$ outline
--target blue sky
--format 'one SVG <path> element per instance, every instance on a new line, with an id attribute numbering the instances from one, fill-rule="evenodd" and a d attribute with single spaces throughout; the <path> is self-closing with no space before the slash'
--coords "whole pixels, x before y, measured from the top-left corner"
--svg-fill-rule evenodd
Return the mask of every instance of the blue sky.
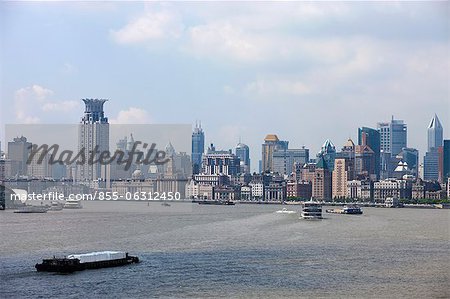
<path id="1" fill-rule="evenodd" d="M 80 98 L 110 98 L 104 108 L 112 123 L 191 123 L 201 120 L 206 133 L 206 141 L 226 149 L 234 147 L 240 138 L 251 147 L 252 167 L 256 168 L 265 134 L 273 133 L 290 142 L 291 147 L 307 146 L 315 155 L 326 138 L 330 138 L 339 149 L 350 136 L 356 141 L 358 126 L 376 127 L 376 122 L 389 120 L 394 115 L 408 124 L 408 146 L 418 148 L 423 156 L 426 146 L 426 127 L 436 112 L 444 126 L 444 136 L 448 138 L 450 114 L 449 2 L 320 2 L 247 2 L 219 3 L 73 2 L 67 3 L 1 2 L 1 117 L 2 133 L 5 123 L 78 123 L 83 110 Z"/>

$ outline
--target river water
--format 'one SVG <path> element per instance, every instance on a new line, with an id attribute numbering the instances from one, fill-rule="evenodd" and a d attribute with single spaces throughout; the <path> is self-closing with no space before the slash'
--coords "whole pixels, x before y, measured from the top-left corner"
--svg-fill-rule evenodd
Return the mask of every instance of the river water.
<path id="1" fill-rule="evenodd" d="M 158 203 L 128 202 L 83 202 L 84 208 L 79 210 L 66 210 L 41 214 L 15 214 L 10 211 L 0 212 L 1 239 L 0 248 L 0 298 L 47 298 L 51 297 L 72 298 L 153 298 L 157 297 L 176 298 L 287 298 L 312 297 L 423 298 L 427 297 L 450 298 L 450 210 L 363 208 L 364 215 L 346 215 L 324 214 L 326 218 L 320 221 L 299 220 L 297 215 L 275 214 L 281 205 L 257 205 L 211 206 L 186 203 L 173 203 L 168 207 Z M 46 257 L 103 250 L 121 250 L 140 257 L 142 263 L 122 267 L 83 271 L 65 275 L 35 272 L 34 264 Z M 300 210 L 300 206 L 289 206 L 295 210 Z"/>

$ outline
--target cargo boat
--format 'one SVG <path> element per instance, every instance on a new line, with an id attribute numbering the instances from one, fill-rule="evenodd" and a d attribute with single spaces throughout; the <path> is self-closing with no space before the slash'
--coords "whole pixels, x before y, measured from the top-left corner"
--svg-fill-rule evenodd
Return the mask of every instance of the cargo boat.
<path id="1" fill-rule="evenodd" d="M 341 209 L 327 209 L 326 211 L 327 213 L 344 214 L 348 214 L 359 215 L 363 214 L 363 213 L 360 207 L 356 206 L 345 206 Z"/>
<path id="2" fill-rule="evenodd" d="M 206 200 L 202 201 L 197 201 L 198 204 L 205 205 L 234 205 L 236 204 L 232 201 L 214 200 Z"/>
<path id="3" fill-rule="evenodd" d="M 120 266 L 139 262 L 139 258 L 135 256 L 131 256 L 124 252 L 114 251 L 104 251 L 100 252 L 96 252 L 81 254 L 74 254 L 61 258 L 54 257 L 51 259 L 43 259 L 43 263 L 34 265 L 38 272 L 48 272 L 71 273 L 76 271 L 80 271 L 88 269 L 95 269 Z"/>
<path id="4" fill-rule="evenodd" d="M 19 207 L 18 209 L 14 210 L 14 213 L 47 213 L 48 207 L 44 206 L 35 206 L 29 205 L 27 206 Z"/>

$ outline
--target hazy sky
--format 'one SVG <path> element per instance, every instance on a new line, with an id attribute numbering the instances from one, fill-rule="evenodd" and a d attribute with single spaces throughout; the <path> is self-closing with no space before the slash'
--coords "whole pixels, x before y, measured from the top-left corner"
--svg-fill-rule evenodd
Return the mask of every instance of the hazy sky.
<path id="1" fill-rule="evenodd" d="M 449 139 L 450 101 L 449 84 L 450 80 L 449 35 L 450 5 L 446 2 L 411 2 L 405 3 L 373 2 L 317 3 L 303 2 L 166 3 L 122 2 L 68 3 L 4 2 L 0 3 L 1 57 L 1 102 L 2 148 L 4 123 L 78 123 L 83 111 L 81 98 L 110 98 L 104 108 L 112 123 L 193 123 L 201 119 L 206 135 L 206 143 L 214 142 L 218 148 L 228 149 L 235 146 L 239 138 L 251 148 L 252 168 L 256 169 L 261 153 L 261 144 L 266 134 L 275 132 L 281 139 L 289 140 L 291 148 L 307 145 L 313 157 L 327 137 L 331 139 L 339 150 L 349 136 L 356 141 L 358 126 L 376 127 L 377 122 L 390 120 L 391 115 L 408 123 L 408 146 L 418 148 L 422 157 L 426 148 L 426 128 L 432 116 L 437 113 L 444 127 L 444 136 Z"/>

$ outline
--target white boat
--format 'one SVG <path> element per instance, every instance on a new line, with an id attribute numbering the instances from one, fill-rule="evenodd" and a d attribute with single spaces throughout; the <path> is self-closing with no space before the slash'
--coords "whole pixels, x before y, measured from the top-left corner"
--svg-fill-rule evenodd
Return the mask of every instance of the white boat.
<path id="1" fill-rule="evenodd" d="M 295 211 L 289 210 L 286 208 L 281 209 L 283 210 L 279 210 L 274 213 L 283 214 L 294 214 L 298 213 Z"/>
<path id="2" fill-rule="evenodd" d="M 63 207 L 65 209 L 81 209 L 82 207 L 80 201 L 76 200 L 66 200 Z"/>
<path id="3" fill-rule="evenodd" d="M 305 202 L 301 213 L 301 219 L 323 219 L 322 214 L 322 207 L 320 203 L 314 202 Z"/>
<path id="4" fill-rule="evenodd" d="M 51 211 L 59 211 L 63 210 L 63 204 L 57 201 L 53 201 L 52 200 L 51 205 L 49 209 Z"/>

